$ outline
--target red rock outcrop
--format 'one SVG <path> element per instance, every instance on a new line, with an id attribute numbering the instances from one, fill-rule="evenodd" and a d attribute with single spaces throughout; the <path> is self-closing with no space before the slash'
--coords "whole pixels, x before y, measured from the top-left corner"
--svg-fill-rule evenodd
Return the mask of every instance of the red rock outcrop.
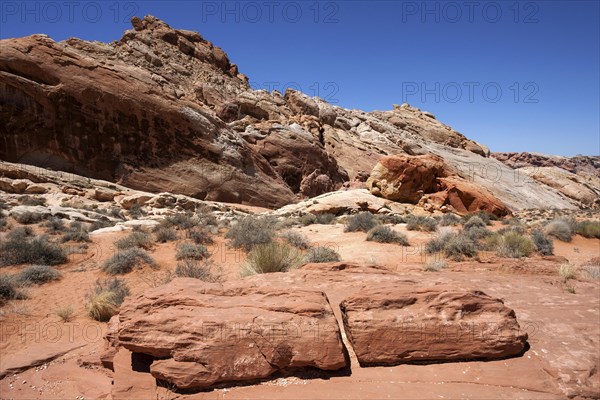
<path id="1" fill-rule="evenodd" d="M 525 349 L 527 334 L 520 330 L 514 311 L 506 307 L 501 300 L 492 298 L 479 291 L 469 291 L 446 287 L 420 288 L 401 288 L 391 285 L 379 285 L 354 294 L 344 300 L 340 306 L 343 316 L 346 332 L 361 365 L 384 365 L 415 362 L 468 360 L 479 359 L 495 359 L 518 355 Z"/>
<path id="2" fill-rule="evenodd" d="M 118 316 L 112 320 L 109 341 L 134 353 L 140 353 L 155 357 L 149 368 L 152 376 L 182 388 L 205 388 L 218 383 L 250 381 L 267 377 L 278 371 L 309 367 L 330 371 L 344 368 L 347 362 L 338 325 L 326 296 L 321 291 L 306 289 L 290 290 L 273 287 L 259 287 L 240 282 L 222 284 L 210 284 L 194 279 L 176 279 L 170 283 L 125 301 Z"/>
<path id="3" fill-rule="evenodd" d="M 594 176 L 600 179 L 600 156 L 576 156 L 572 157 L 556 156 L 524 152 L 519 153 L 513 152 L 507 152 L 505 153 L 497 152 L 490 155 L 512 168 L 533 167 L 557 167 L 575 174 Z"/>

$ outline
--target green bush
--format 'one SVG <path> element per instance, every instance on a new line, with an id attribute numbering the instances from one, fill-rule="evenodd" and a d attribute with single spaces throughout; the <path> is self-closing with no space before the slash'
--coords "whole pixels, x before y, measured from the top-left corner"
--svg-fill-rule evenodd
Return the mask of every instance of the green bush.
<path id="1" fill-rule="evenodd" d="M 361 212 L 357 214 L 352 216 L 347 219 L 345 228 L 344 232 L 354 232 L 358 231 L 367 232 L 379 224 L 378 220 L 372 213 L 368 212 Z"/>
<path id="2" fill-rule="evenodd" d="M 536 251 L 541 255 L 548 256 L 553 254 L 553 242 L 543 231 L 539 230 L 532 231 L 532 238 Z"/>
<path id="3" fill-rule="evenodd" d="M 449 228 L 440 229 L 434 238 L 430 240 L 426 243 L 426 253 L 431 254 L 441 252 L 443 252 L 447 242 L 454 236 L 457 235 Z"/>
<path id="4" fill-rule="evenodd" d="M 64 250 L 59 246 L 48 241 L 47 237 L 43 236 L 33 238 L 13 236 L 0 244 L 0 253 L 2 256 L 0 259 L 0 265 L 8 265 L 21 264 L 25 263 L 30 264 L 55 265 L 67 262 L 67 256 Z"/>
<path id="5" fill-rule="evenodd" d="M 399 244 L 403 246 L 407 246 L 409 245 L 407 237 L 402 233 L 394 231 L 390 227 L 386 226 L 376 226 L 368 232 L 366 240 L 369 241 L 373 241 L 381 243 L 394 243 Z"/>
<path id="6" fill-rule="evenodd" d="M 147 233 L 139 231 L 134 231 L 127 236 L 115 242 L 116 247 L 121 250 L 133 248 L 140 248 L 148 250 L 152 247 L 152 241 L 150 237 Z"/>
<path id="7" fill-rule="evenodd" d="M 285 272 L 297 267 L 301 261 L 300 252 L 295 248 L 288 245 L 275 242 L 256 245 L 249 254 L 246 263 L 242 268 L 242 276 L 267 273 L 281 272 Z"/>
<path id="8" fill-rule="evenodd" d="M 247 216 L 240 220 L 234 225 L 230 227 L 225 237 L 229 239 L 233 248 L 242 248 L 247 251 L 251 251 L 256 246 L 270 243 L 272 241 L 274 233 L 273 221 L 268 218 L 259 218 L 251 216 Z"/>
<path id="9" fill-rule="evenodd" d="M 305 257 L 305 263 L 317 263 L 338 262 L 341 258 L 338 252 L 331 248 L 327 247 L 316 247 L 309 249 Z"/>
<path id="10" fill-rule="evenodd" d="M 567 220 L 563 219 L 555 219 L 547 224 L 545 227 L 545 233 L 558 239 L 565 242 L 570 242 L 572 239 L 572 234 L 573 234 L 572 230 L 571 225 Z"/>
<path id="11" fill-rule="evenodd" d="M 470 238 L 466 235 L 461 233 L 456 235 L 451 236 L 444 246 L 444 254 L 448 257 L 454 260 L 459 261 L 463 259 L 463 256 L 469 257 L 473 257 L 477 255 L 477 244 Z"/>
<path id="12" fill-rule="evenodd" d="M 16 277 L 17 281 L 25 285 L 34 284 L 40 285 L 52 281 L 61 279 L 61 274 L 55 269 L 49 266 L 43 265 L 31 265 L 22 270 Z"/>
<path id="13" fill-rule="evenodd" d="M 516 232 L 508 232 L 501 236 L 496 251 L 498 255 L 502 257 L 519 258 L 529 256 L 533 251 L 535 246 L 531 239 Z"/>
<path id="14" fill-rule="evenodd" d="M 124 281 L 116 278 L 103 281 L 97 280 L 93 289 L 87 296 L 86 308 L 89 316 L 98 321 L 105 322 L 118 313 L 118 309 L 130 292 Z"/>
<path id="15" fill-rule="evenodd" d="M 176 260 L 188 259 L 201 260 L 209 257 L 209 253 L 207 248 L 203 245 L 200 244 L 182 243 L 178 245 L 176 253 Z"/>
<path id="16" fill-rule="evenodd" d="M 281 234 L 280 233 L 280 237 L 284 239 L 287 243 L 299 249 L 304 250 L 308 249 L 312 246 L 309 241 L 305 236 L 292 231 L 288 231 Z"/>
<path id="17" fill-rule="evenodd" d="M 436 231 L 438 223 L 436 219 L 428 217 L 420 216 L 415 216 L 411 215 L 406 219 L 407 223 L 406 229 L 410 231 L 422 231 L 431 232 Z"/>
<path id="18" fill-rule="evenodd" d="M 139 248 L 130 248 L 118 252 L 102 264 L 102 270 L 107 273 L 112 275 L 125 274 L 131 272 L 136 267 L 146 264 L 153 268 L 157 268 L 157 264 L 153 258 L 145 251 Z"/>
<path id="19" fill-rule="evenodd" d="M 575 232 L 578 234 L 587 238 L 596 238 L 600 239 L 600 221 L 593 221 L 585 220 L 587 221 L 582 221 L 576 224 Z"/>
<path id="20" fill-rule="evenodd" d="M 159 227 L 155 232 L 155 237 L 157 242 L 161 243 L 165 243 L 170 241 L 174 241 L 178 239 L 178 237 L 177 233 L 174 229 L 165 227 Z"/>
<path id="21" fill-rule="evenodd" d="M 27 225 L 34 224 L 41 222 L 45 217 L 43 214 L 34 212 L 27 211 L 20 214 L 14 216 L 14 219 L 21 224 Z"/>

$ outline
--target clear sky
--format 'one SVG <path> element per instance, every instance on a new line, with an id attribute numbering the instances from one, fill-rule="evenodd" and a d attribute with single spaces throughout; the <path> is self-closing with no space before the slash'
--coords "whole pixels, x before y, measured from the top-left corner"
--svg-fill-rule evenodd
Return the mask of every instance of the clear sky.
<path id="1" fill-rule="evenodd" d="M 270 0 L 248 1 L 0 1 L 0 38 L 18 37 L 35 33 L 46 33 L 57 41 L 73 36 L 91 40 L 110 41 L 119 39 L 123 31 L 130 28 L 129 16 L 153 14 L 175 27 L 199 31 L 204 37 L 224 49 L 256 88 L 284 90 L 288 87 L 295 87 L 344 107 L 368 110 L 386 110 L 404 102 L 434 113 L 438 119 L 473 139 L 488 145 L 494 151 L 530 151 L 563 155 L 600 155 L 600 10 L 599 1 L 322 1 L 282 1 Z"/>

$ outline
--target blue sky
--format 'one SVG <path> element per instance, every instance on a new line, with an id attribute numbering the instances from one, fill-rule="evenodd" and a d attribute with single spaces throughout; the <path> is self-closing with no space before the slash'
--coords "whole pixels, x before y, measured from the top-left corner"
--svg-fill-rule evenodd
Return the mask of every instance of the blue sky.
<path id="1" fill-rule="evenodd" d="M 600 2 L 596 1 L 363 1 L 69 1 L 26 2 L 6 0 L 0 3 L 0 38 L 46 33 L 57 41 L 73 36 L 91 40 L 110 41 L 119 39 L 123 31 L 130 28 L 128 18 L 132 15 L 154 14 L 174 27 L 197 30 L 207 39 L 223 48 L 257 88 L 274 88 L 283 91 L 287 87 L 295 87 L 344 107 L 368 110 L 386 110 L 404 102 L 434 113 L 438 119 L 469 137 L 487 145 L 494 151 L 531 151 L 563 155 L 600 155 Z"/>

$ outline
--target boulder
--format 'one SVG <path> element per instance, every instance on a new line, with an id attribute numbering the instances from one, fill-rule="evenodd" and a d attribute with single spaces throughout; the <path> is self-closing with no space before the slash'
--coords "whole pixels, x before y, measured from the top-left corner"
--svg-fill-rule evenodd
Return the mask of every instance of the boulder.
<path id="1" fill-rule="evenodd" d="M 217 383 L 250 381 L 267 377 L 278 371 L 309 367 L 331 371 L 345 368 L 347 362 L 338 325 L 326 296 L 320 291 L 309 289 L 291 290 L 239 281 L 222 284 L 205 283 L 196 279 L 178 278 L 167 284 L 126 300 L 122 306 L 117 321 L 113 320 L 108 337 L 112 343 L 137 354 L 143 354 L 154 358 L 149 367 L 151 376 L 181 388 L 207 388 Z"/>
<path id="2" fill-rule="evenodd" d="M 445 165 L 441 157 L 430 155 L 413 156 L 398 154 L 398 155 L 383 157 L 374 168 L 367 182 L 367 186 L 372 194 L 391 200 L 415 204 L 420 200 L 423 194 L 437 192 L 439 188 L 439 184 L 437 178 L 446 175 Z"/>
<path id="3" fill-rule="evenodd" d="M 432 202 L 439 207 L 446 205 L 452 206 L 453 210 L 460 214 L 466 214 L 481 211 L 485 211 L 500 217 L 510 214 L 510 210 L 504 203 L 483 187 L 475 184 L 457 176 L 452 176 L 439 179 L 441 191 L 430 196 L 429 197 Z"/>
<path id="4" fill-rule="evenodd" d="M 108 202 L 113 201 L 116 194 L 115 192 L 102 189 L 95 189 L 94 192 L 94 196 L 93 194 L 94 199 L 99 201 L 102 202 Z"/>
<path id="5" fill-rule="evenodd" d="M 134 205 L 138 205 L 142 206 L 146 204 L 150 200 L 155 196 L 148 194 L 139 193 L 131 195 L 125 197 L 120 200 L 120 206 L 128 210 Z"/>
<path id="6" fill-rule="evenodd" d="M 513 310 L 505 306 L 500 299 L 493 298 L 479 291 L 443 287 L 421 288 L 404 288 L 389 284 L 369 287 L 346 298 L 340 305 L 346 332 L 361 366 L 382 365 L 417 362 L 473 360 L 480 359 L 499 359 L 518 355 L 524 351 L 528 336 L 520 328 Z"/>
<path id="7" fill-rule="evenodd" d="M 302 115 L 311 115 L 319 118 L 319 107 L 315 101 L 309 97 L 302 93 L 292 89 L 287 89 L 285 93 L 285 99 L 288 106 L 295 114 Z"/>

